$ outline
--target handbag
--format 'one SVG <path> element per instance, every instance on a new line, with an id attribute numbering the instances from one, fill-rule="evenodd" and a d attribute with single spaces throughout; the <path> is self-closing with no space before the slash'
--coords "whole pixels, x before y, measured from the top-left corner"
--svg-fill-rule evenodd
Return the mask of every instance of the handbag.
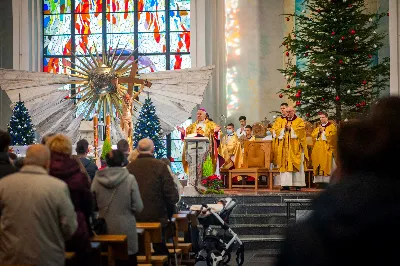
<path id="1" fill-rule="evenodd" d="M 104 217 L 105 217 L 111 204 L 116 192 L 117 188 L 115 188 L 110 198 L 105 211 L 104 216 L 103 218 L 98 218 L 94 219 L 92 226 L 92 228 L 95 234 L 98 235 L 103 235 L 108 234 L 108 231 L 106 221 Z"/>

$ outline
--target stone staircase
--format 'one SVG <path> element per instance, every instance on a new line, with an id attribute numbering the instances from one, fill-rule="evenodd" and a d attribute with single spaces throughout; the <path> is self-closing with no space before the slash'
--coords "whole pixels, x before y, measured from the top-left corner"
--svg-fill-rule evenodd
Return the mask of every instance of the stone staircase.
<path id="1" fill-rule="evenodd" d="M 189 205 L 207 203 L 215 203 L 217 199 L 224 197 L 231 197 L 236 199 L 238 203 L 230 217 L 230 225 L 233 231 L 238 234 L 241 240 L 245 242 L 245 250 L 256 250 L 261 249 L 266 250 L 272 256 L 276 255 L 281 244 L 284 238 L 284 234 L 287 226 L 286 205 L 283 199 L 311 199 L 316 196 L 317 192 L 267 192 L 260 195 L 205 195 L 193 197 L 183 197 L 183 201 Z"/>

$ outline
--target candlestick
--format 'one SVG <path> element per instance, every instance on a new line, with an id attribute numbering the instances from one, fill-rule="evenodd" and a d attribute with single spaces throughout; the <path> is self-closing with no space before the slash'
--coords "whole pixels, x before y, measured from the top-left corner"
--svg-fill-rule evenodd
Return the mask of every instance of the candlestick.
<path id="1" fill-rule="evenodd" d="M 106 117 L 106 139 L 110 141 L 111 141 L 111 119 L 110 114 L 107 114 Z"/>
<path id="2" fill-rule="evenodd" d="M 97 161 L 98 155 L 98 118 L 97 114 L 94 114 L 93 118 L 93 122 L 94 138 L 94 150 L 95 158 Z"/>

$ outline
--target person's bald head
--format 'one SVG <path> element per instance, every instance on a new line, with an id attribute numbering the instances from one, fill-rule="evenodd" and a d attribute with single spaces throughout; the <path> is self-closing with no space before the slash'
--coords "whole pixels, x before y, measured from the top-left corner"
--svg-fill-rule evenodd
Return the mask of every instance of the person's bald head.
<path id="1" fill-rule="evenodd" d="M 42 167 L 46 169 L 47 171 L 50 167 L 50 152 L 49 148 L 44 145 L 40 144 L 36 144 L 29 146 L 26 152 L 26 156 L 24 159 L 24 166 L 27 165 L 33 165 Z"/>
<path id="2" fill-rule="evenodd" d="M 138 150 L 140 154 L 148 154 L 153 155 L 154 151 L 154 144 L 152 140 L 147 138 L 143 138 L 145 139 L 141 139 L 138 143 L 137 150 Z"/>
<path id="3" fill-rule="evenodd" d="M 292 107 L 290 106 L 286 108 L 287 115 L 290 119 L 291 118 L 293 117 L 295 113 L 295 109 Z"/>

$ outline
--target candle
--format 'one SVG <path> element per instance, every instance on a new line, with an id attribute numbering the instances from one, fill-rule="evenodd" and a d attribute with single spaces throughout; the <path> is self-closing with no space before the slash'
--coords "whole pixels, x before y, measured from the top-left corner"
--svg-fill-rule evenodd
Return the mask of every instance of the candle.
<path id="1" fill-rule="evenodd" d="M 93 118 L 93 122 L 94 138 L 94 151 L 95 157 L 97 160 L 98 154 L 98 118 L 97 114 L 94 114 Z"/>
<path id="2" fill-rule="evenodd" d="M 107 114 L 106 117 L 106 139 L 110 141 L 111 141 L 111 119 L 110 114 Z"/>

